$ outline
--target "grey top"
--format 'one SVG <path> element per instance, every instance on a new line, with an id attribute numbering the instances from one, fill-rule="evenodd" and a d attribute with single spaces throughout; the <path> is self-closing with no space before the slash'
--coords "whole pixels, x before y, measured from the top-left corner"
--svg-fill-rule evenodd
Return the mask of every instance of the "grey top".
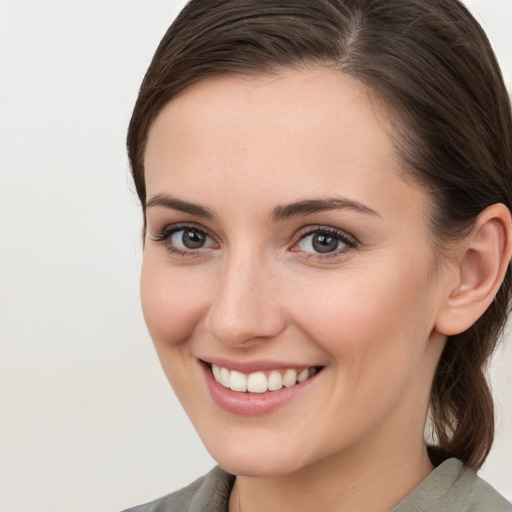
<path id="1" fill-rule="evenodd" d="M 512 512 L 512 505 L 492 487 L 486 482 L 480 478 L 470 469 L 464 466 L 459 460 L 453 458 L 445 461 L 433 471 L 403 500 L 390 512 L 505 512 Z"/>
<path id="2" fill-rule="evenodd" d="M 391 512 L 512 512 L 512 505 L 499 494 L 487 483 L 481 479 L 470 469 L 464 467 L 462 463 L 456 459 L 449 459 L 436 468 L 432 473 L 401 502 L 393 508 Z M 147 504 L 132 508 L 123 512 L 228 512 L 229 497 L 235 478 L 217 466 L 213 470 L 187 487 Z"/>

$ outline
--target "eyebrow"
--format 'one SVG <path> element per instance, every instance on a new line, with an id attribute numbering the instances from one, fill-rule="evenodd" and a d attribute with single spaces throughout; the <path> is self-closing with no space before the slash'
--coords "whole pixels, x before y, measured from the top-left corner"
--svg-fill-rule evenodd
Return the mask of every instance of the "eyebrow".
<path id="1" fill-rule="evenodd" d="M 295 217 L 311 215 L 319 212 L 340 209 L 348 209 L 365 214 L 379 216 L 376 211 L 360 202 L 341 197 L 329 197 L 331 198 L 312 199 L 308 199 L 277 206 L 270 215 L 272 222 L 282 222 L 288 219 Z M 179 211 L 207 219 L 213 219 L 217 218 L 214 212 L 208 208 L 164 194 L 159 194 L 152 197 L 146 204 L 146 209 L 158 206 Z"/>
<path id="2" fill-rule="evenodd" d="M 356 201 L 341 197 L 325 198 L 303 200 L 285 205 L 276 206 L 271 215 L 272 222 L 281 222 L 293 217 L 304 216 L 314 214 L 319 212 L 340 209 L 348 209 L 365 214 L 380 216 L 375 210 Z"/>
<path id="3" fill-rule="evenodd" d="M 183 212 L 199 217 L 210 219 L 216 218 L 216 215 L 209 209 L 193 203 L 172 197 L 165 194 L 159 194 L 152 197 L 145 205 L 146 209 L 158 206 Z"/>

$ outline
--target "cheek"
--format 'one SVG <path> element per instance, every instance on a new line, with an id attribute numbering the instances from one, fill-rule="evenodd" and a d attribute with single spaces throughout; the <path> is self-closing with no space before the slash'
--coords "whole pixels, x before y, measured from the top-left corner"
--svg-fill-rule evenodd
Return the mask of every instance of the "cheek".
<path id="1" fill-rule="evenodd" d="M 194 276 L 168 268 L 160 268 L 145 257 L 142 267 L 141 278 L 141 302 L 145 320 L 152 339 L 157 349 L 162 345 L 167 346 L 177 345 L 183 343 L 188 339 L 200 320 L 206 307 L 207 288 L 204 281 L 197 276 L 197 285 L 193 284 Z"/>
<path id="2" fill-rule="evenodd" d="M 399 404 L 409 404 L 419 414 L 423 414 L 423 390 L 428 384 L 424 377 L 428 371 L 425 357 L 430 331 L 431 303 L 415 277 L 414 282 L 397 269 L 394 274 L 390 272 L 380 276 L 359 274 L 358 280 L 341 279 L 336 286 L 313 288 L 304 300 L 301 307 L 308 312 L 308 318 L 303 318 L 301 327 L 330 357 L 334 376 L 331 396 L 336 397 L 336 413 L 341 425 L 345 425 L 344 420 L 347 416 L 358 418 L 359 433 L 381 423 L 384 417 Z"/>
<path id="3" fill-rule="evenodd" d="M 349 371 L 359 372 L 363 366 L 371 366 L 372 371 L 381 371 L 384 363 L 397 366 L 414 357 L 419 357 L 431 331 L 432 303 L 428 296 L 427 278 L 420 273 L 416 273 L 397 268 L 386 268 L 386 272 L 361 271 L 357 273 L 357 277 L 352 277 L 348 274 L 331 283 L 322 283 L 317 287 L 309 287 L 308 294 L 303 296 L 300 308 L 308 314 L 303 316 L 302 328 L 342 365 L 347 367 Z"/>

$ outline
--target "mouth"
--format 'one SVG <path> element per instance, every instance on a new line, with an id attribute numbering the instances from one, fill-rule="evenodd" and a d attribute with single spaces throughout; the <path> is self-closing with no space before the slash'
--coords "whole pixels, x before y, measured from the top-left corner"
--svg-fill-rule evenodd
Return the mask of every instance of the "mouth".
<path id="1" fill-rule="evenodd" d="M 256 394 L 261 394 L 278 391 L 284 388 L 291 388 L 303 383 L 314 376 L 321 371 L 322 367 L 317 366 L 305 367 L 294 367 L 248 373 L 244 373 L 211 363 L 206 363 L 215 381 L 225 388 L 239 393 Z"/>
<path id="2" fill-rule="evenodd" d="M 215 403 L 227 412 L 243 416 L 260 416 L 268 414 L 286 406 L 306 393 L 311 397 L 311 390 L 322 388 L 314 383 L 323 381 L 323 366 L 289 366 L 285 364 L 277 366 L 273 361 L 225 362 L 218 360 L 214 363 L 200 359 L 207 387 L 211 397 Z"/>

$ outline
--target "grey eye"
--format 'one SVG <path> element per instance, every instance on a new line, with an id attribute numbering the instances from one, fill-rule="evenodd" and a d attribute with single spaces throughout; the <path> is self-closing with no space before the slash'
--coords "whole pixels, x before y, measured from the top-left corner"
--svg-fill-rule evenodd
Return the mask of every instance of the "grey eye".
<path id="1" fill-rule="evenodd" d="M 315 253 L 324 254 L 334 252 L 347 245 L 335 235 L 327 233 L 315 232 L 307 235 L 299 241 L 298 248 L 302 251 L 308 253 Z"/>

